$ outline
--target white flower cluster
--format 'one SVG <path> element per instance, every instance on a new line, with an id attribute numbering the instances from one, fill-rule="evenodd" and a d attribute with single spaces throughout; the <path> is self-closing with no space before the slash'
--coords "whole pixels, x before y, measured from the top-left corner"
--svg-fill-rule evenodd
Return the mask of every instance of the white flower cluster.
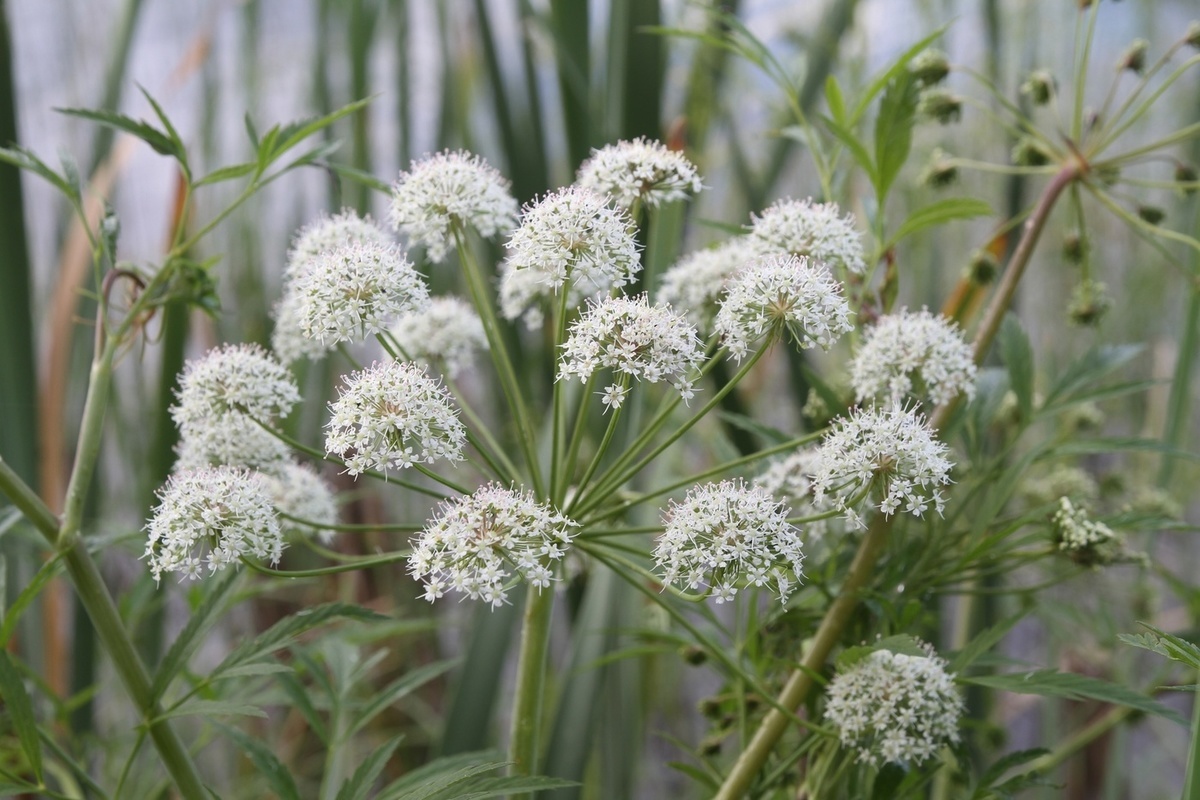
<path id="1" fill-rule="evenodd" d="M 402 355 L 417 362 L 431 365 L 453 378 L 469 366 L 475 351 L 488 349 L 488 344 L 482 323 L 473 306 L 458 297 L 434 297 L 424 308 L 404 314 L 391 328 L 391 333 L 402 350 Z"/>
<path id="2" fill-rule="evenodd" d="M 812 478 L 814 502 L 820 504 L 831 502 L 842 510 L 847 519 L 859 526 L 865 525 L 853 506 L 864 502 L 889 516 L 901 509 L 920 518 L 931 504 L 940 515 L 944 509 L 944 498 L 939 487 L 950 483 L 951 462 L 946 458 L 947 448 L 914 410 L 893 406 L 887 409 L 861 409 L 840 421 L 825 438 L 817 452 L 817 466 Z"/>
<path id="3" fill-rule="evenodd" d="M 630 208 L 639 200 L 646 205 L 655 206 L 697 194 L 703 188 L 697 169 L 682 153 L 670 150 L 660 142 L 641 138 L 630 141 L 623 141 L 592 151 L 591 157 L 584 162 L 578 170 L 576 183 L 608 195 L 621 207 Z"/>
<path id="4" fill-rule="evenodd" d="M 1085 565 L 1094 566 L 1112 563 L 1121 553 L 1123 542 L 1116 532 L 1104 523 L 1090 519 L 1085 508 L 1075 504 L 1066 496 L 1059 498 L 1059 508 L 1052 517 L 1052 525 L 1059 549 Z"/>
<path id="5" fill-rule="evenodd" d="M 157 583 L 164 572 L 180 572 L 181 579 L 198 579 L 205 564 L 212 574 L 245 557 L 253 557 L 274 564 L 280 559 L 284 546 L 279 523 L 274 511 L 266 479 L 261 474 L 228 467 L 175 473 L 159 491 L 160 503 L 145 529 L 149 536 L 144 556 Z"/>
<path id="6" fill-rule="evenodd" d="M 752 217 L 751 238 L 763 255 L 789 254 L 822 263 L 830 270 L 861 274 L 865 273 L 866 268 L 860 236 L 853 216 L 842 217 L 837 204 L 785 199 L 777 202 L 758 215 Z"/>
<path id="7" fill-rule="evenodd" d="M 625 297 L 607 298 L 593 305 L 573 324 L 566 343 L 559 371 L 559 380 L 574 376 L 585 382 L 598 369 L 604 368 L 648 382 L 669 381 L 687 401 L 693 396 L 693 375 L 704 358 L 703 345 L 698 338 L 694 327 L 667 306 L 650 306 L 646 294 L 633 298 Z"/>
<path id="8" fill-rule="evenodd" d="M 835 676 L 828 685 L 825 716 L 837 730 L 843 745 L 859 750 L 859 760 L 872 764 L 909 762 L 918 764 L 934 756 L 943 745 L 959 741 L 958 725 L 963 706 L 945 661 L 935 656 L 914 656 L 876 649 L 848 670 Z"/>
<path id="9" fill-rule="evenodd" d="M 429 301 L 428 289 L 423 280 L 397 246 L 360 242 L 325 251 L 314 258 L 308 271 L 295 280 L 293 289 L 297 297 L 295 311 L 299 329 L 303 335 L 324 345 L 358 341 L 385 329 L 396 316 L 423 308 Z"/>
<path id="10" fill-rule="evenodd" d="M 509 190 L 511 184 L 481 158 L 463 151 L 445 151 L 411 163 L 409 172 L 401 173 L 394 186 L 389 211 L 390 223 L 409 240 L 410 245 L 424 245 L 430 262 L 443 262 L 451 243 L 453 226 L 473 226 L 482 237 L 489 238 L 510 231 L 517 221 L 518 205 Z"/>
<path id="11" fill-rule="evenodd" d="M 356 475 L 369 470 L 405 469 L 416 463 L 432 463 L 438 459 L 461 460 L 466 430 L 457 417 L 449 394 L 440 384 L 429 377 L 424 368 L 411 363 L 386 362 L 352 374 L 337 399 L 331 405 L 331 416 L 326 437 L 326 453 L 342 458 L 350 475 Z"/>
<path id="12" fill-rule="evenodd" d="M 255 421 L 270 425 L 287 416 L 301 396 L 288 371 L 257 345 L 240 344 L 215 348 L 199 359 L 189 360 L 181 377 L 176 404 L 170 411 L 181 435 L 177 471 L 220 465 L 267 469 L 287 459 L 287 448 Z"/>
<path id="13" fill-rule="evenodd" d="M 716 246 L 690 253 L 664 273 L 658 297 L 659 301 L 685 310 L 692 323 L 705 335 L 711 333 L 727 283 L 734 274 L 756 260 L 756 252 L 747 237 L 735 237 Z"/>
<path id="14" fill-rule="evenodd" d="M 741 481 L 726 480 L 694 487 L 680 503 L 672 502 L 664 515 L 665 530 L 658 540 L 653 555 L 666 583 L 677 583 L 692 591 L 705 587 L 721 603 L 732 600 L 739 588 L 750 585 L 761 587 L 771 583 L 781 602 L 786 602 L 794 586 L 802 580 L 804 556 L 798 530 L 787 522 L 788 510 L 777 500 L 761 488 L 747 486 Z"/>
<path id="15" fill-rule="evenodd" d="M 281 519 L 280 523 L 284 532 L 305 536 L 315 536 L 324 544 L 328 544 L 333 540 L 335 532 L 331 527 L 317 527 L 336 525 L 338 518 L 337 505 L 331 488 L 312 467 L 296 463 L 287 463 L 266 476 L 275 508 L 279 513 L 317 524 L 316 526 L 298 522 L 294 519 Z"/>
<path id="16" fill-rule="evenodd" d="M 774 462 L 760 475 L 754 479 L 753 483 L 791 508 L 791 516 L 796 517 L 810 517 L 834 511 L 837 507 L 828 496 L 819 504 L 814 500 L 811 476 L 816 472 L 819 458 L 817 450 L 803 449 Z M 830 518 L 805 523 L 806 545 L 810 550 L 833 532 Z"/>
<path id="17" fill-rule="evenodd" d="M 574 307 L 585 299 L 630 283 L 641 268 L 635 235 L 636 228 L 628 214 L 612 207 L 606 197 L 590 189 L 573 186 L 549 194 L 526 208 L 520 225 L 506 244 L 509 254 L 503 266 L 500 290 L 502 314 L 511 321 L 525 314 L 537 300 L 555 294 L 566 284 L 569 304 Z M 540 321 L 536 311 L 526 320 L 534 326 Z"/>
<path id="18" fill-rule="evenodd" d="M 826 349 L 851 328 L 849 307 L 828 270 L 803 258 L 784 256 L 768 258 L 743 269 L 729 280 L 726 294 L 716 318 L 715 325 L 731 355 L 739 361 L 745 356 L 750 346 L 767 334 L 789 329 L 798 345 L 806 350 L 816 344 Z"/>
<path id="19" fill-rule="evenodd" d="M 910 394 L 927 395 L 934 404 L 948 403 L 961 393 L 974 397 L 976 370 L 971 349 L 955 323 L 939 315 L 935 316 L 926 310 L 916 313 L 903 310 L 898 314 L 883 316 L 874 327 L 867 330 L 861 346 L 850 365 L 852 383 L 860 403 L 883 396 L 894 403 L 901 402 Z"/>
<path id="20" fill-rule="evenodd" d="M 301 327 L 301 315 L 302 297 L 296 290 L 297 283 L 311 272 L 318 257 L 326 253 L 357 245 L 386 249 L 392 245 L 390 236 L 369 218 L 361 218 L 352 210 L 345 210 L 338 215 L 321 217 L 300 230 L 289 253 L 282 295 L 274 310 L 275 324 L 272 335 L 272 350 L 285 365 L 303 359 L 319 359 L 335 342 L 323 342 L 306 334 Z"/>
<path id="21" fill-rule="evenodd" d="M 505 603 L 508 586 L 515 574 L 539 589 L 547 588 L 553 579 L 553 562 L 561 561 L 574 535 L 575 523 L 549 507 L 536 501 L 534 495 L 490 484 L 453 503 L 443 503 L 440 514 L 411 542 L 413 551 L 409 563 L 409 572 L 425 586 L 424 598 L 432 602 L 451 590 L 488 603 L 494 608 Z"/>

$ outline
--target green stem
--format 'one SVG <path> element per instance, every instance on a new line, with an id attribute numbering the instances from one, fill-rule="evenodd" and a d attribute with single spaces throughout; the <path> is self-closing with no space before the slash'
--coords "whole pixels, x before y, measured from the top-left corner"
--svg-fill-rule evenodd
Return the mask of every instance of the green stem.
<path id="1" fill-rule="evenodd" d="M 552 431 L 550 481 L 551 501 L 554 506 L 560 506 L 567 482 L 560 473 L 562 465 L 562 424 L 564 397 L 563 379 L 559 376 L 554 376 L 552 392 Z M 557 365 L 559 348 L 564 344 L 568 306 L 569 286 L 565 285 L 559 288 L 560 297 L 555 310 L 552 364 Z"/>
<path id="2" fill-rule="evenodd" d="M 518 436 L 529 470 L 535 494 L 540 497 L 545 496 L 536 450 L 535 433 L 527 407 L 500 329 L 500 325 L 488 292 L 488 288 L 477 261 L 467 246 L 463 233 L 458 225 L 453 225 L 453 231 L 457 252 L 465 271 L 468 285 L 474 304 L 483 324 L 505 396 L 518 428 Z"/>
<path id="3" fill-rule="evenodd" d="M 513 463 L 491 433 L 488 427 L 469 403 L 453 378 L 446 376 L 445 380 L 447 385 L 467 419 L 468 423 L 467 432 L 468 440 L 504 481 L 515 482 L 519 479 L 520 471 Z M 478 429 L 478 435 L 471 429 Z"/>
<path id="4" fill-rule="evenodd" d="M 422 464 L 414 462 L 413 467 L 426 476 L 438 483 L 460 494 L 465 495 L 471 494 L 470 490 L 463 487 L 455 482 L 441 476 L 431 470 Z"/>
<path id="5" fill-rule="evenodd" d="M 1044 773 L 1053 769 L 1094 741 L 1114 728 L 1135 713 L 1135 709 L 1128 706 L 1116 706 L 1074 733 L 1052 751 L 1030 762 L 1023 773 Z M 1195 796 L 1184 794 L 1185 799 Z"/>
<path id="6" fill-rule="evenodd" d="M 544 690 L 546 686 L 546 667 L 554 594 L 552 590 L 531 586 L 528 590 L 523 620 L 516 687 L 512 718 L 509 759 L 512 763 L 511 772 L 515 775 L 534 775 L 537 770 Z"/>
<path id="7" fill-rule="evenodd" d="M 1193 695 L 1193 717 L 1191 727 L 1191 740 L 1185 776 L 1182 800 L 1200 800 L 1200 693 Z"/>
<path id="8" fill-rule="evenodd" d="M 616 430 L 618 422 L 625 404 L 621 403 L 613 412 L 596 452 L 593 457 L 579 483 L 580 494 L 598 468 L 611 443 Z M 622 376 L 619 387 L 625 390 L 628 386 L 628 376 Z M 568 508 L 568 515 L 572 512 L 575 505 L 575 500 Z M 586 403 L 586 397 L 580 401 Z M 576 498 L 581 496 L 577 493 Z"/>
<path id="9" fill-rule="evenodd" d="M 52 546 L 58 535 L 59 521 L 37 494 L 0 455 L 0 492 L 8 498 L 43 535 Z"/>
<path id="10" fill-rule="evenodd" d="M 575 472 L 580 447 L 584 437 L 588 404 L 595 378 L 595 372 L 584 383 L 578 398 L 578 405 L 566 456 L 563 463 L 563 480 L 565 484 L 563 489 L 567 489 Z"/>

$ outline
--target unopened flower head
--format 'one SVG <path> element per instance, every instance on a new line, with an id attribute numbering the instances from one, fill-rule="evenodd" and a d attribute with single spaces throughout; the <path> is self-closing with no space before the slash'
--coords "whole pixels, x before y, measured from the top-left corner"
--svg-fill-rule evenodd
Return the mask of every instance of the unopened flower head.
<path id="1" fill-rule="evenodd" d="M 391 332 L 402 351 L 402 355 L 423 364 L 428 364 L 453 378 L 470 365 L 476 351 L 489 349 L 486 336 L 481 320 L 472 305 L 456 297 L 438 297 L 433 299 L 425 307 L 405 314 L 392 326 Z"/>
<path id="2" fill-rule="evenodd" d="M 279 522 L 274 511 L 267 480 L 258 473 L 226 467 L 179 473 L 172 476 L 159 492 L 160 502 L 146 528 L 149 538 L 144 556 L 157 583 L 164 572 L 180 573 L 181 579 L 198 579 L 205 565 L 212 574 L 246 556 L 276 564 L 284 548 Z"/>
<path id="3" fill-rule="evenodd" d="M 510 183 L 481 158 L 463 151 L 445 151 L 411 163 L 410 171 L 402 173 L 394 186 L 389 211 L 390 223 L 407 238 L 411 245 L 424 245 L 430 262 L 442 262 L 452 243 L 453 227 L 470 225 L 483 237 L 490 238 L 509 231 L 516 223 L 518 205 L 510 192 Z"/>
<path id="4" fill-rule="evenodd" d="M 288 286 L 273 310 L 274 325 L 271 337 L 271 350 L 283 365 L 290 365 L 302 360 L 318 360 L 325 355 L 334 343 L 323 344 L 317 340 L 306 336 L 300 326 L 300 309 L 301 299 L 292 286 Z"/>
<path id="5" fill-rule="evenodd" d="M 1052 529 L 1059 549 L 1076 561 L 1087 566 L 1100 566 L 1110 564 L 1120 559 L 1123 553 L 1123 540 L 1107 524 L 1091 519 L 1085 507 L 1076 505 L 1066 496 L 1059 498 L 1059 507 L 1052 518 Z"/>
<path id="6" fill-rule="evenodd" d="M 494 608 L 505 603 L 508 588 L 521 579 L 542 590 L 551 585 L 555 563 L 561 561 L 573 537 L 577 524 L 548 506 L 537 502 L 532 494 L 490 484 L 455 502 L 442 504 L 440 514 L 413 541 L 408 571 L 425 586 L 424 598 L 431 602 L 442 597 L 449 589 L 488 603 Z"/>
<path id="7" fill-rule="evenodd" d="M 935 756 L 943 746 L 959 741 L 958 723 L 964 708 L 945 661 L 935 656 L 915 656 L 877 649 L 845 671 L 834 676 L 828 685 L 825 717 L 836 728 L 842 744 L 859 752 L 859 760 L 872 764 L 909 762 L 918 764 Z"/>
<path id="8" fill-rule="evenodd" d="M 729 280 L 726 293 L 715 321 L 715 327 L 732 356 L 739 361 L 745 356 L 750 346 L 765 336 L 782 334 L 786 327 L 799 347 L 806 349 L 819 345 L 826 349 L 851 328 L 849 307 L 828 270 L 804 258 L 777 256 L 764 259 L 738 272 Z"/>
<path id="9" fill-rule="evenodd" d="M 423 307 L 429 300 L 428 290 L 423 280 L 397 246 L 372 243 L 349 245 L 320 254 L 314 259 L 310 270 L 295 281 L 294 288 L 298 298 L 296 311 L 299 330 L 307 337 L 328 346 L 342 342 L 360 341 L 372 334 L 382 331 L 397 316 Z"/>
<path id="10" fill-rule="evenodd" d="M 702 589 L 711 593 L 719 604 L 731 600 L 740 587 L 769 585 L 784 603 L 802 578 L 804 556 L 798 530 L 787 522 L 788 510 L 763 488 L 748 486 L 741 481 L 727 480 L 693 487 L 680 503 L 673 502 L 664 514 L 664 531 L 659 538 L 653 554 L 665 582 L 693 591 Z"/>
<path id="11" fill-rule="evenodd" d="M 178 472 L 223 466 L 266 471 L 277 469 L 289 459 L 289 449 L 282 441 L 249 417 L 239 413 L 232 413 L 221 417 L 215 417 L 181 426 L 181 438 L 176 448 L 177 456 L 174 471 Z"/>
<path id="12" fill-rule="evenodd" d="M 266 476 L 275 508 L 278 512 L 294 519 L 282 518 L 280 523 L 284 532 L 307 536 L 315 536 L 324 544 L 328 544 L 333 540 L 335 531 L 330 527 L 338 522 L 338 512 L 333 491 L 327 482 L 322 479 L 312 467 L 293 462 L 285 462 Z M 303 520 L 316 524 L 312 525 L 296 520 Z"/>
<path id="13" fill-rule="evenodd" d="M 694 252 L 683 258 L 664 274 L 657 300 L 686 312 L 692 323 L 705 335 L 711 333 L 728 281 L 737 272 L 756 260 L 756 252 L 747 237 L 739 236 L 713 247 Z"/>
<path id="14" fill-rule="evenodd" d="M 353 476 L 369 470 L 405 469 L 416 463 L 432 463 L 438 459 L 461 460 L 466 431 L 452 406 L 452 400 L 445 388 L 428 376 L 424 368 L 411 363 L 386 362 L 352 374 L 338 398 L 331 405 L 331 415 L 326 437 L 326 452 L 344 460 L 348 472 Z"/>
<path id="15" fill-rule="evenodd" d="M 815 502 L 819 504 L 829 501 L 842 510 L 848 520 L 861 527 L 863 523 L 855 507 L 861 504 L 877 508 L 887 516 L 902 510 L 920 518 L 931 506 L 940 514 L 945 506 L 941 487 L 950 483 L 951 462 L 946 458 L 947 448 L 914 410 L 894 405 L 888 408 L 861 409 L 842 419 L 826 437 L 818 450 L 817 467 L 812 477 Z"/>
<path id="16" fill-rule="evenodd" d="M 501 309 L 506 318 L 515 319 L 523 315 L 537 300 L 568 290 L 568 303 L 573 306 L 585 299 L 632 282 L 641 268 L 635 236 L 636 228 L 628 214 L 611 206 L 606 197 L 590 189 L 573 186 L 549 194 L 526 208 L 521 223 L 506 245 L 509 255 L 505 262 L 501 282 Z"/>
<path id="17" fill-rule="evenodd" d="M 386 247 L 392 244 L 391 237 L 369 217 L 360 217 L 354 210 L 344 209 L 341 213 L 332 216 L 323 215 L 300 230 L 297 234 L 288 256 L 288 261 L 285 271 L 285 283 L 293 281 L 308 272 L 316 258 L 323 253 L 355 244 L 372 245 Z"/>
<path id="18" fill-rule="evenodd" d="M 609 195 L 618 206 L 629 208 L 639 201 L 648 206 L 655 206 L 697 194 L 703 188 L 697 169 L 682 153 L 670 150 L 660 142 L 643 138 L 622 142 L 591 151 L 593 155 L 580 166 L 577 176 L 578 184 Z"/>
<path id="19" fill-rule="evenodd" d="M 575 377 L 585 381 L 599 369 L 608 369 L 615 373 L 650 382 L 669 381 L 688 400 L 692 395 L 693 380 L 704 357 L 703 347 L 694 328 L 683 316 L 672 311 L 669 306 L 649 305 L 646 294 L 634 298 L 624 297 L 608 298 L 593 304 L 573 325 L 566 343 L 559 371 L 559 380 Z"/>
<path id="20" fill-rule="evenodd" d="M 969 398 L 974 396 L 976 369 L 970 345 L 964 340 L 956 324 L 942 316 L 934 316 L 926 310 L 915 313 L 903 310 L 898 314 L 883 316 L 874 327 L 868 329 L 861 345 L 850 366 L 852 381 L 859 403 L 881 398 L 900 403 L 911 394 L 926 396 L 935 404 L 947 403 L 963 392 Z"/>
<path id="21" fill-rule="evenodd" d="M 811 517 L 835 511 L 836 507 L 828 497 L 820 504 L 814 501 L 811 476 L 817 471 L 818 453 L 813 449 L 803 449 L 770 464 L 764 472 L 754 479 L 753 484 L 791 508 L 792 517 Z M 836 520 L 822 519 L 804 523 L 804 532 L 807 546 L 811 555 L 813 547 L 832 533 Z"/>
<path id="22" fill-rule="evenodd" d="M 300 398 L 299 391 L 290 373 L 259 346 L 251 344 L 234 344 L 212 349 L 201 358 L 189 360 L 181 376 L 176 405 L 171 410 L 173 420 L 186 435 L 189 428 L 208 424 L 234 414 L 245 415 L 264 422 L 270 422 L 287 416 Z"/>
<path id="23" fill-rule="evenodd" d="M 811 199 L 803 201 L 784 198 L 752 218 L 751 237 L 762 253 L 768 255 L 786 254 L 805 257 L 825 265 L 827 269 L 840 274 L 846 273 L 863 274 L 866 268 L 860 234 L 853 216 L 842 216 L 839 207 L 833 203 L 813 203 Z"/>

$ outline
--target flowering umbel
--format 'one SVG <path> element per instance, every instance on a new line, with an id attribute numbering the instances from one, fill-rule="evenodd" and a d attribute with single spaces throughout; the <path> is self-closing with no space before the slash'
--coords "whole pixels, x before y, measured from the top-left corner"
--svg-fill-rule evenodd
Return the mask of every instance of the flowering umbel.
<path id="1" fill-rule="evenodd" d="M 577 177 L 578 184 L 609 195 L 618 206 L 630 209 L 637 201 L 652 207 L 698 194 L 703 187 L 697 169 L 682 153 L 670 150 L 660 142 L 641 137 L 631 141 L 621 141 L 593 151 L 591 157 L 580 166 Z"/>
<path id="2" fill-rule="evenodd" d="M 787 511 L 780 502 L 761 488 L 746 485 L 740 481 L 727 480 L 694 487 L 681 502 L 671 504 L 664 514 L 664 531 L 658 539 L 653 555 L 666 583 L 679 584 L 689 590 L 709 590 L 719 604 L 731 600 L 742 586 L 770 586 L 783 603 L 802 578 L 804 556 L 798 530 L 787 522 Z"/>
<path id="3" fill-rule="evenodd" d="M 789 255 L 808 258 L 841 275 L 845 273 L 864 274 L 866 269 L 860 234 L 853 216 L 842 216 L 839 207 L 833 203 L 813 203 L 811 199 L 803 201 L 785 199 L 777 202 L 753 218 L 750 236 L 760 253 L 767 255 Z"/>
<path id="4" fill-rule="evenodd" d="M 918 764 L 934 756 L 943 745 L 959 741 L 958 722 L 964 708 L 945 661 L 933 655 L 919 656 L 876 650 L 847 670 L 836 675 L 829 684 L 825 717 L 837 729 L 841 743 L 858 751 L 860 760 L 871 764 L 912 762 Z"/>
<path id="5" fill-rule="evenodd" d="M 489 349 L 482 323 L 473 306 L 457 297 L 438 297 L 432 299 L 425 307 L 402 315 L 390 330 L 401 351 L 402 356 L 430 366 L 453 378 L 469 366 L 476 351 Z"/>
<path id="6" fill-rule="evenodd" d="M 153 577 L 158 582 L 164 572 L 180 573 L 181 579 L 199 579 L 205 565 L 212 574 L 247 556 L 277 564 L 284 547 L 279 522 L 273 507 L 270 488 L 265 477 L 260 474 L 230 467 L 181 472 L 171 476 L 159 492 L 160 502 L 146 528 L 149 538 L 143 558 L 147 560 Z"/>
<path id="7" fill-rule="evenodd" d="M 850 367 L 853 384 L 859 403 L 883 397 L 893 402 L 903 402 L 909 394 L 927 395 L 934 404 L 947 403 L 961 393 L 974 397 L 976 369 L 970 345 L 964 340 L 956 324 L 942 316 L 934 316 L 926 310 L 914 313 L 903 310 L 898 314 L 883 316 L 874 327 L 868 329 Z"/>
<path id="8" fill-rule="evenodd" d="M 851 328 L 849 307 L 837 284 L 827 270 L 807 259 L 790 256 L 777 256 L 765 259 L 736 273 L 728 282 L 727 291 L 716 318 L 715 327 L 732 356 L 740 361 L 754 343 L 766 336 L 790 331 L 798 346 L 805 349 L 818 345 L 826 349 Z"/>
<path id="9" fill-rule="evenodd" d="M 416 463 L 432 463 L 440 459 L 461 460 L 465 439 L 465 428 L 458 418 L 449 393 L 421 367 L 412 363 L 386 362 L 352 374 L 337 399 L 331 405 L 331 416 L 326 437 L 326 452 L 343 459 L 349 474 L 356 475 L 369 470 L 405 469 Z"/>
<path id="10" fill-rule="evenodd" d="M 720 305 L 720 300 L 731 277 L 745 267 L 755 262 L 757 253 L 747 236 L 738 236 L 713 247 L 693 252 L 680 260 L 664 274 L 657 299 L 686 313 L 689 319 L 704 336 L 711 333 Z"/>
<path id="11" fill-rule="evenodd" d="M 920 518 L 931 505 L 940 515 L 945 503 L 940 487 L 950 483 L 951 462 L 945 457 L 948 449 L 914 410 L 895 405 L 888 408 L 861 409 L 840 420 L 823 441 L 817 452 L 817 466 L 812 478 L 815 503 L 831 502 L 843 511 L 848 520 L 860 526 L 864 524 L 855 506 L 862 504 L 875 507 L 888 516 L 901 510 Z"/>
<path id="12" fill-rule="evenodd" d="M 510 584 L 522 579 L 541 590 L 551 585 L 555 563 L 561 561 L 578 525 L 551 508 L 536 501 L 532 494 L 490 484 L 452 503 L 443 503 L 438 516 L 413 541 L 408 571 L 425 586 L 424 598 L 432 602 L 451 590 L 488 603 L 494 608 L 504 604 Z"/>
<path id="13" fill-rule="evenodd" d="M 288 461 L 266 476 L 276 510 L 282 515 L 288 515 L 280 520 L 282 531 L 303 536 L 315 536 L 324 544 L 328 544 L 333 540 L 335 532 L 333 528 L 338 519 L 337 505 L 331 488 L 312 467 Z"/>
<path id="14" fill-rule="evenodd" d="M 446 151 L 412 162 L 409 172 L 401 173 L 394 186 L 389 211 L 389 222 L 414 245 L 423 245 L 430 262 L 443 262 L 451 245 L 454 226 L 472 226 L 482 237 L 491 238 L 509 231 L 516 223 L 518 205 L 509 192 L 510 183 L 481 158 L 463 151 Z"/>

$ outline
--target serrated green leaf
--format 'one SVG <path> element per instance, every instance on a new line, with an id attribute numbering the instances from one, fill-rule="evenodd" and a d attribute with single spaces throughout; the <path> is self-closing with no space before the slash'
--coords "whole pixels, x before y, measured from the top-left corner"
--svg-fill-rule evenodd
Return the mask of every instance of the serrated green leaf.
<path id="1" fill-rule="evenodd" d="M 77 207 L 81 201 L 77 190 L 67 180 L 52 169 L 30 151 L 17 145 L 0 149 L 0 160 L 18 168 L 32 172 L 52 184 L 62 193 L 72 200 Z"/>
<path id="2" fill-rule="evenodd" d="M 440 800 L 444 793 L 453 791 L 450 797 L 457 797 L 462 785 L 479 776 L 506 767 L 503 763 L 485 763 L 464 767 L 451 771 L 434 773 L 410 790 L 396 794 L 385 791 L 379 800 Z"/>
<path id="3" fill-rule="evenodd" d="M 14 633 L 18 622 L 25 610 L 32 604 L 46 584 L 61 570 L 62 562 L 59 556 L 55 555 L 46 561 L 38 570 L 30 581 L 22 590 L 10 607 L 3 612 L 3 623 L 0 627 L 0 649 L 6 648 Z"/>
<path id="4" fill-rule="evenodd" d="M 282 800 L 300 800 L 296 785 L 287 767 L 281 762 L 264 742 L 235 728 L 218 723 L 218 727 L 245 753 L 274 793 Z"/>
<path id="5" fill-rule="evenodd" d="M 382 621 L 388 618 L 360 606 L 342 603 L 329 603 L 300 611 L 282 620 L 263 633 L 251 640 L 240 645 L 210 674 L 209 679 L 214 680 L 225 671 L 271 654 L 291 644 L 298 635 L 338 618 L 363 621 L 378 620 Z"/>
<path id="6" fill-rule="evenodd" d="M 151 691 L 154 699 L 160 699 L 172 680 L 187 664 L 207 633 L 217 621 L 217 612 L 221 609 L 224 598 L 237 579 L 239 573 L 235 570 L 229 570 L 211 582 L 205 583 L 209 588 L 203 601 L 190 618 L 163 658 L 154 676 Z"/>
<path id="7" fill-rule="evenodd" d="M 267 714 L 260 708 L 248 703 L 233 701 L 198 699 L 193 698 L 164 712 L 158 719 L 163 720 L 191 716 L 249 716 L 266 718 Z"/>
<path id="8" fill-rule="evenodd" d="M 1177 712 L 1140 693 L 1121 685 L 1088 676 L 1045 669 L 1026 672 L 974 677 L 958 678 L 962 683 L 1021 694 L 1030 694 L 1049 697 L 1061 697 L 1075 700 L 1090 699 L 1129 707 L 1170 720 L 1187 728 L 1187 721 Z"/>
<path id="9" fill-rule="evenodd" d="M 1200 670 L 1200 646 L 1175 635 L 1166 632 L 1146 623 L 1140 623 L 1152 632 L 1147 634 L 1118 634 L 1118 638 L 1127 644 L 1154 652 L 1196 670 Z"/>
<path id="10" fill-rule="evenodd" d="M 480 751 L 441 757 L 409 772 L 389 784 L 379 796 L 379 800 L 425 800 L 442 790 L 467 769 L 474 775 L 505 768 L 509 762 L 503 761 L 500 754 L 494 751 Z"/>
<path id="11" fill-rule="evenodd" d="M 501 776 L 489 778 L 480 778 L 471 782 L 469 790 L 455 789 L 453 794 L 442 793 L 433 800 L 483 800 L 487 798 L 518 796 L 534 792 L 579 787 L 579 782 L 543 776 Z"/>
<path id="12" fill-rule="evenodd" d="M 916 210 L 899 226 L 889 239 L 888 248 L 905 238 L 929 227 L 950 221 L 988 216 L 993 213 L 989 204 L 982 200 L 974 198 L 952 198 L 936 202 Z"/>
<path id="13" fill-rule="evenodd" d="M 40 740 L 32 705 L 21 676 L 7 651 L 0 649 L 0 697 L 4 702 L 6 710 L 30 767 L 39 783 L 43 782 L 43 766 Z"/>
<path id="14" fill-rule="evenodd" d="M 350 727 L 349 735 L 352 735 L 371 722 L 375 717 L 418 688 L 446 673 L 458 663 L 457 658 L 424 665 L 403 675 L 384 689 L 374 694 L 370 702 L 364 707 Z"/>
<path id="15" fill-rule="evenodd" d="M 1021 420 L 1029 420 L 1032 412 L 1034 385 L 1034 357 L 1032 347 L 1027 335 L 1014 315 L 1008 314 L 1003 320 L 999 334 L 999 347 L 1001 357 L 1009 374 L 1010 386 L 1017 400 Z"/>
<path id="16" fill-rule="evenodd" d="M 130 134 L 143 141 L 158 153 L 172 157 L 182 164 L 186 163 L 185 155 L 169 135 L 142 120 L 136 120 L 125 115 L 110 111 L 70 108 L 57 108 L 56 111 L 68 115 L 90 120 L 98 123 Z"/>
<path id="17" fill-rule="evenodd" d="M 296 121 L 281 128 L 277 127 L 272 129 L 270 139 L 270 148 L 267 160 L 268 165 L 308 137 L 341 119 L 364 108 L 371 102 L 371 98 L 366 98 L 351 103 L 323 116 Z M 268 145 L 267 138 L 264 138 L 263 145 Z"/>
<path id="18" fill-rule="evenodd" d="M 196 187 L 206 186 L 236 179 L 254 173 L 257 168 L 257 164 L 253 162 L 245 162 L 224 167 L 216 170 L 203 177 L 195 183 Z"/>
<path id="19" fill-rule="evenodd" d="M 365 800 L 372 795 L 371 790 L 386 764 L 403 737 L 398 737 L 383 747 L 377 750 L 362 762 L 351 777 L 344 783 L 336 796 L 336 800 Z"/>
<path id="20" fill-rule="evenodd" d="M 163 127 L 174 148 L 175 153 L 186 176 L 190 177 L 190 168 L 188 164 L 186 150 L 182 139 L 159 104 L 149 93 L 145 88 L 139 85 L 139 89 L 144 97 L 151 106 Z"/>
<path id="21" fill-rule="evenodd" d="M 874 138 L 876 179 L 875 184 L 878 202 L 881 207 L 896 177 L 907 160 L 910 151 L 919 95 L 919 87 L 913 74 L 905 70 L 896 75 L 888 85 L 882 97 L 878 116 L 875 123 Z"/>

